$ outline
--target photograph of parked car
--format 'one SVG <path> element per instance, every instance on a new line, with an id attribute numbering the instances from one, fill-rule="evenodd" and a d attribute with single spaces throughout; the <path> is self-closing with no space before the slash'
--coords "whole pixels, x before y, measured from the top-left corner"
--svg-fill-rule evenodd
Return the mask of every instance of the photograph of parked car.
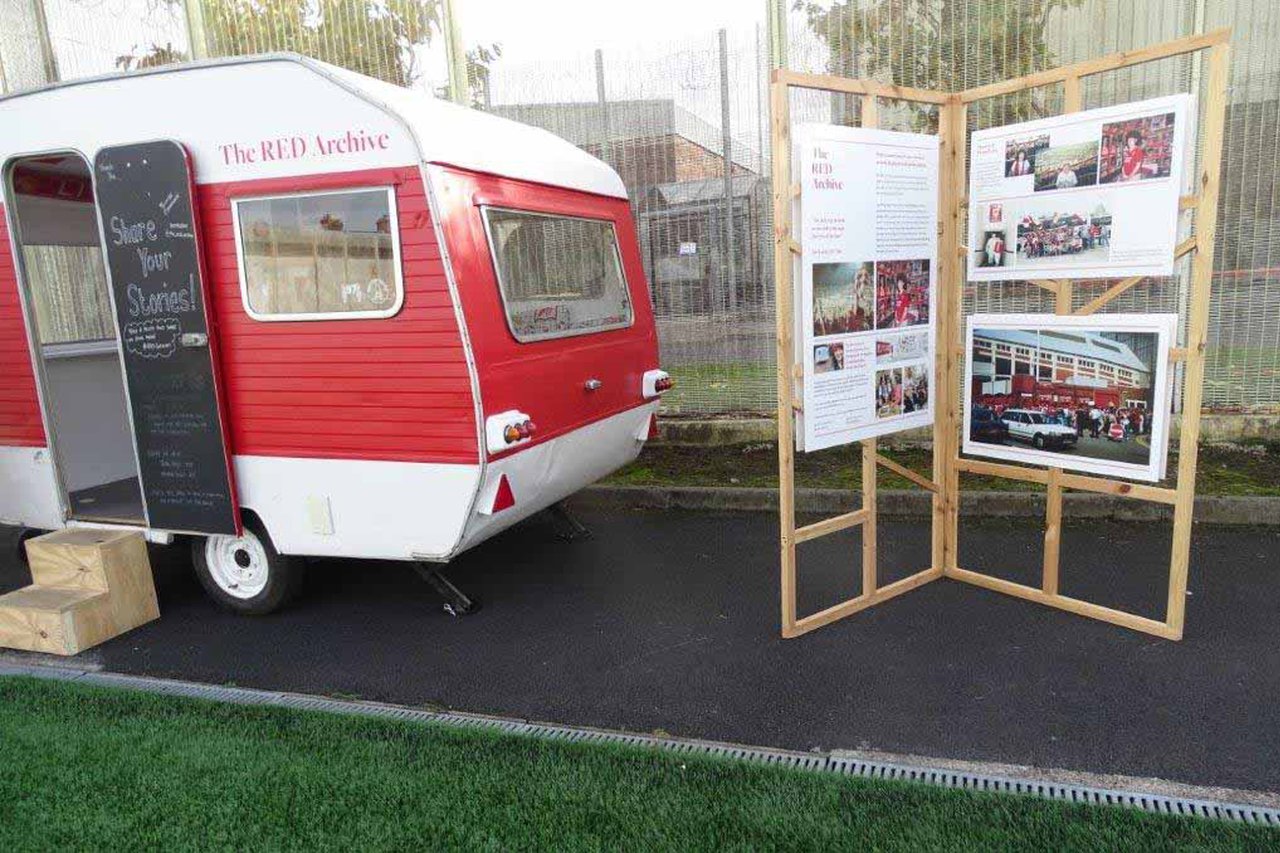
<path id="1" fill-rule="evenodd" d="M 1015 320 L 997 315 L 974 315 L 969 326 L 966 395 L 965 451 L 977 455 L 1154 480 L 1163 476 L 1166 438 L 1164 420 L 1168 410 L 1167 351 L 1173 330 L 1167 315 L 1119 315 L 1065 318 L 1054 315 L 1023 315 Z"/>

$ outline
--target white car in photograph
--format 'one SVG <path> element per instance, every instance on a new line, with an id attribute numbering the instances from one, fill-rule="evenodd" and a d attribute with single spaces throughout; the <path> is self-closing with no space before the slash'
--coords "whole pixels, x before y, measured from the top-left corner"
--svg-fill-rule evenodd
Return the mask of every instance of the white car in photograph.
<path id="1" fill-rule="evenodd" d="M 1077 435 L 1073 427 L 1048 421 L 1045 415 L 1037 411 L 1018 409 L 1007 409 L 1001 417 L 1008 428 L 1010 438 L 1029 443 L 1037 449 L 1075 447 Z"/>

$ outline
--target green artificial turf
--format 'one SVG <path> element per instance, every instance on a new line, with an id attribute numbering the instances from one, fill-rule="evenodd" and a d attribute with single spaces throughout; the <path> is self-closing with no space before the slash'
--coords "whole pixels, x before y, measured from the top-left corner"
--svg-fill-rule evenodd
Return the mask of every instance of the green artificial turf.
<path id="1" fill-rule="evenodd" d="M 652 749 L 549 742 L 523 737 L 339 715 L 213 703 L 59 682 L 0 678 L 0 849 L 7 851 L 93 849 L 537 849 L 948 849 L 1258 849 L 1280 841 L 1276 833 L 1255 827 L 1045 801 L 822 775 L 706 757 L 679 757 Z"/>

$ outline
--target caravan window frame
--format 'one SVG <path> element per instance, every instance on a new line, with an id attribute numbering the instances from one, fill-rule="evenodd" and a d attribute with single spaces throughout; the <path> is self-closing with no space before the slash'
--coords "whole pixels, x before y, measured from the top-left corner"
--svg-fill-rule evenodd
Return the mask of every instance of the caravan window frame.
<path id="1" fill-rule="evenodd" d="M 268 194 L 238 196 L 231 199 L 232 226 L 234 232 L 240 295 L 243 308 L 252 319 L 263 322 L 280 322 L 385 319 L 395 316 L 404 307 L 405 289 L 402 252 L 395 187 L 391 185 L 372 184 Z M 305 198 L 330 195 L 347 195 L 382 191 L 387 199 L 392 244 L 395 296 L 391 305 L 385 309 L 365 311 L 342 311 L 283 313 L 263 313 L 253 308 L 248 291 L 248 277 L 245 259 L 240 210 L 240 204 L 282 199 Z"/>
<path id="2" fill-rule="evenodd" d="M 499 204 L 479 204 L 490 261 L 493 267 L 494 277 L 508 330 L 519 344 L 535 344 L 541 342 L 628 329 L 635 325 L 636 311 L 624 262 L 616 221 L 611 218 L 552 212 Z M 627 318 L 625 322 L 606 326 L 575 329 L 533 335 L 523 334 L 517 331 L 512 313 L 512 306 L 503 283 L 503 271 L 490 219 L 490 212 L 508 213 L 553 219 L 575 220 L 608 225 L 612 236 L 614 257 L 627 309 Z"/>

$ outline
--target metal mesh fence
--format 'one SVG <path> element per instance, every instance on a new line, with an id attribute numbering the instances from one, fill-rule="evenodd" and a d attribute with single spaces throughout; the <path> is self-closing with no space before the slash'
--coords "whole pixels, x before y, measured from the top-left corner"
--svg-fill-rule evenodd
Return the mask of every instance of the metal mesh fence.
<path id="1" fill-rule="evenodd" d="M 680 380 L 669 406 L 678 413 L 764 413 L 774 408 L 772 239 L 767 75 L 772 60 L 800 70 L 864 76 L 925 88 L 955 90 L 1223 26 L 1233 27 L 1232 63 L 1205 405 L 1224 410 L 1280 407 L 1280 157 L 1280 5 L 1272 0 L 867 0 L 803 3 L 780 0 L 786 33 L 773 57 L 760 1 L 743 4 L 742 20 L 720 33 L 604 53 L 572 48 L 536 64 L 470 63 L 472 96 L 482 109 L 549 129 L 615 166 L 628 186 L 660 328 L 663 362 Z M 438 0 L 113 0 L 43 0 L 57 75 L 68 78 L 187 57 L 193 31 L 211 56 L 292 49 L 429 93 L 441 90 L 446 78 Z M 1089 78 L 1082 90 L 1085 108 L 1204 88 L 1198 59 L 1180 58 Z M 39 82 L 42 69 L 30 12 L 37 0 L 6 0 L 0 4 L 0 82 L 12 90 Z M 969 111 L 970 130 L 1051 114 L 1060 109 L 1060 92 L 1052 88 L 983 102 Z M 1048 311 L 1053 307 L 1043 290 L 1020 283 L 970 285 L 965 294 L 967 311 Z M 1186 307 L 1187 264 L 1180 275 L 1135 286 L 1107 310 L 1180 310 Z M 855 98 L 798 92 L 792 99 L 792 120 L 856 124 L 859 108 Z M 893 129 L 936 130 L 936 112 L 881 102 L 880 125 Z M 485 14 L 485 0 L 463 0 L 469 17 Z M 1076 288 L 1079 303 L 1100 292 L 1101 282 Z"/>

